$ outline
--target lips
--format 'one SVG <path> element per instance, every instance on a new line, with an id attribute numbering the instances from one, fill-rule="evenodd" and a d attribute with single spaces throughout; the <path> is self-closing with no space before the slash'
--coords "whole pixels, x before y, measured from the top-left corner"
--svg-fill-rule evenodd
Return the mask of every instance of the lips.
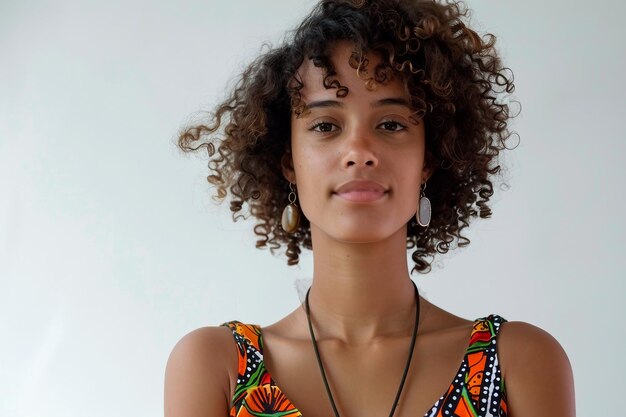
<path id="1" fill-rule="evenodd" d="M 386 195 L 387 189 L 379 183 L 367 180 L 353 180 L 343 184 L 335 190 L 334 194 L 343 199 L 354 202 L 371 202 L 380 199 Z"/>

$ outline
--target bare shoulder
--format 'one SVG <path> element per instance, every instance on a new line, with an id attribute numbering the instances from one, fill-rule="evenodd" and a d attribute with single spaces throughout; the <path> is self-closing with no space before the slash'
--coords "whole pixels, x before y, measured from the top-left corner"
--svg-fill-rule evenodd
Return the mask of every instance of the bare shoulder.
<path id="1" fill-rule="evenodd" d="M 165 391 L 164 395 L 165 417 L 192 417 L 209 415 L 226 417 L 228 413 L 231 381 L 237 365 L 236 347 L 230 330 L 225 327 L 205 327 L 193 331 L 184 336 L 174 347 L 168 359 L 165 374 Z"/>
<path id="2" fill-rule="evenodd" d="M 546 361 L 552 364 L 556 367 L 564 367 L 571 369 L 566 353 L 560 344 L 554 337 L 544 330 L 529 323 L 517 321 L 502 323 L 498 338 L 499 347 L 498 352 L 503 364 L 503 373 L 506 377 L 506 371 L 541 364 Z"/>
<path id="3" fill-rule="evenodd" d="M 575 416 L 573 375 L 571 365 L 565 351 L 557 340 L 545 330 L 525 322 L 507 322 L 502 324 L 498 338 L 498 354 L 505 383 L 511 415 L 517 417 L 532 416 L 536 417 L 545 416 L 556 416 L 571 417 Z"/>

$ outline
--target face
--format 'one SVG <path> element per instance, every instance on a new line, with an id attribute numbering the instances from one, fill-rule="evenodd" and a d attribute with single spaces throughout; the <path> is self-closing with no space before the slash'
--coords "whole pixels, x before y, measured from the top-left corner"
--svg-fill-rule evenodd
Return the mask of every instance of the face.
<path id="1" fill-rule="evenodd" d="M 396 78 L 384 85 L 378 84 L 375 89 L 368 89 L 365 82 L 349 64 L 352 47 L 351 43 L 338 43 L 330 57 L 337 73 L 336 79 L 350 90 L 346 97 L 337 98 L 335 89 L 326 89 L 323 85 L 323 71 L 307 59 L 297 73 L 304 84 L 301 94 L 307 106 L 305 112 L 298 117 L 292 113 L 291 138 L 291 155 L 287 154 L 283 159 L 283 173 L 288 180 L 296 184 L 299 206 L 310 222 L 314 246 L 319 233 L 343 242 L 366 243 L 380 241 L 399 234 L 406 238 L 406 224 L 416 212 L 421 183 L 427 178 L 428 172 L 424 168 L 425 143 L 423 122 L 413 120 L 408 96 L 401 80 Z M 369 61 L 368 68 L 375 68 L 381 58 L 372 55 L 366 57 Z"/>

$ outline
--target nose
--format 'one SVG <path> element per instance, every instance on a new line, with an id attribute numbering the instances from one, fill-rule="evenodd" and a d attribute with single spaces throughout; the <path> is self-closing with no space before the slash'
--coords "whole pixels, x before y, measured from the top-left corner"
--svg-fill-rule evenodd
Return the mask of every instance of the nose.
<path id="1" fill-rule="evenodd" d="M 359 127 L 351 130 L 348 134 L 344 143 L 343 155 L 342 156 L 342 165 L 345 167 L 376 167 L 379 161 L 377 151 L 375 148 L 375 141 L 374 134 L 367 131 L 367 129 L 363 127 Z"/>

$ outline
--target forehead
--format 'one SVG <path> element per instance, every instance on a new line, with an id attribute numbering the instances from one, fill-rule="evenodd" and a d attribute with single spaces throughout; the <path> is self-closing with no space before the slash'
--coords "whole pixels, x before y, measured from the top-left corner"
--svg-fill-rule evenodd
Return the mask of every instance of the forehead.
<path id="1" fill-rule="evenodd" d="M 364 57 L 367 62 L 366 67 L 357 69 L 350 65 L 351 58 L 355 49 L 354 44 L 346 41 L 336 43 L 330 48 L 329 59 L 333 66 L 335 73 L 327 81 L 337 80 L 341 85 L 348 88 L 348 93 L 345 100 L 369 98 L 375 99 L 382 96 L 392 95 L 398 97 L 408 97 L 404 84 L 399 76 L 394 76 L 384 84 L 373 82 L 376 67 L 382 62 L 381 56 L 374 52 L 370 52 Z M 322 98 L 337 97 L 337 89 L 324 87 L 324 79 L 326 75 L 326 70 L 320 67 L 316 67 L 311 59 L 306 59 L 298 70 L 297 76 L 303 84 L 300 94 L 305 102 Z"/>

